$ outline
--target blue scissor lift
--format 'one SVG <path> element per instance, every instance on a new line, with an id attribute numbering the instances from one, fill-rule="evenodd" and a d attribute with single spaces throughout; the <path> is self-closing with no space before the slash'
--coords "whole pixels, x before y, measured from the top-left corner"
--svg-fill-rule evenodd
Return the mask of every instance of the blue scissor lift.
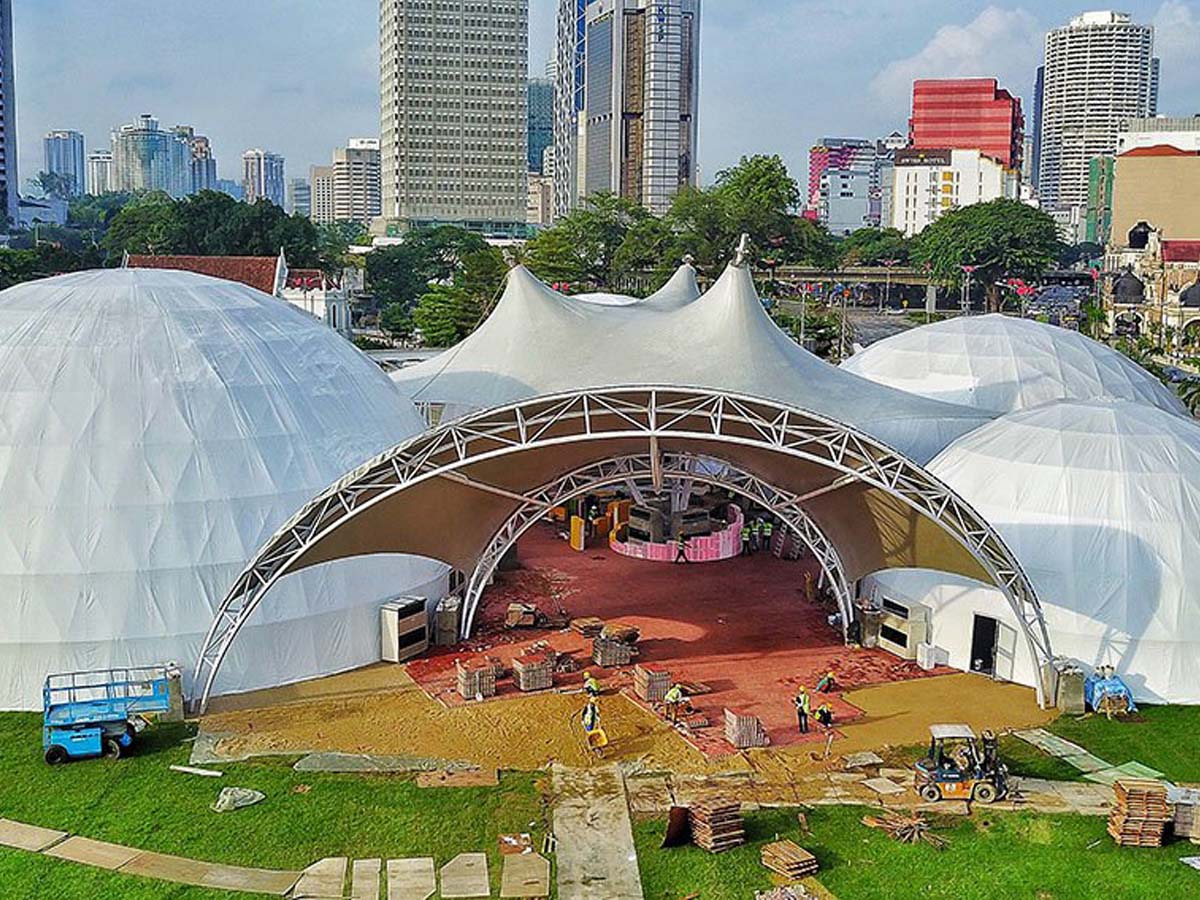
<path id="1" fill-rule="evenodd" d="M 70 760 L 103 756 L 114 759 L 133 744 L 134 735 L 146 726 L 145 714 L 169 712 L 177 701 L 179 672 L 174 665 L 135 667 L 49 675 L 44 683 L 44 717 L 43 740 L 44 757 L 47 763 L 56 764 Z"/>

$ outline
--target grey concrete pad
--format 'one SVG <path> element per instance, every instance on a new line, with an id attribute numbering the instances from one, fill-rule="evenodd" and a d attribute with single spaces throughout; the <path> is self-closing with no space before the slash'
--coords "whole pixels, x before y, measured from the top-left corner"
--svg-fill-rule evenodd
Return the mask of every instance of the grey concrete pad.
<path id="1" fill-rule="evenodd" d="M 844 783 L 863 782 L 867 777 L 864 773 L 856 772 L 833 772 L 828 775 L 830 781 Z"/>
<path id="2" fill-rule="evenodd" d="M 375 858 L 355 860 L 352 867 L 351 900 L 379 900 L 380 894 L 382 859 Z"/>
<path id="3" fill-rule="evenodd" d="M 558 798 L 552 812 L 553 830 L 558 842 L 556 855 L 558 896 L 564 900 L 643 900 L 643 896 L 624 783 L 619 770 L 611 766 L 581 770 L 555 765 L 552 770 L 552 795 Z M 674 780 L 677 800 L 687 803 L 680 795 L 683 778 L 678 783 Z M 736 789 L 725 786 L 726 793 Z"/>
<path id="4" fill-rule="evenodd" d="M 426 900 L 433 895 L 436 889 L 436 872 L 433 858 L 423 857 L 419 858 L 392 859 L 387 861 L 387 900 Z"/>
<path id="5" fill-rule="evenodd" d="M 348 859 L 343 857 L 321 859 L 305 869 L 296 885 L 294 893 L 297 898 L 331 898 L 339 900 L 344 896 Z"/>
<path id="6" fill-rule="evenodd" d="M 549 860 L 535 853 L 504 856 L 503 863 L 500 898 L 542 898 L 549 897 L 550 871 Z"/>
<path id="7" fill-rule="evenodd" d="M 911 769 L 887 767 L 880 767 L 880 775 L 902 783 L 907 780 L 913 780 L 915 777 L 915 772 Z"/>
<path id="8" fill-rule="evenodd" d="M 1061 758 L 1068 756 L 1077 756 L 1087 753 L 1085 749 L 1042 728 L 1037 728 L 1014 732 L 1014 735 L 1053 756 Z"/>
<path id="9" fill-rule="evenodd" d="M 1090 753 L 1082 753 L 1084 754 L 1073 755 L 1062 757 L 1063 761 L 1080 771 L 1085 773 L 1098 771 L 1110 767 L 1109 763 Z"/>
<path id="10" fill-rule="evenodd" d="M 1015 779 L 1015 783 L 1021 792 L 1028 795 L 1038 793 L 1053 793 L 1056 782 L 1048 780 L 1029 777 L 1020 777 Z"/>
<path id="11" fill-rule="evenodd" d="M 40 852 L 58 843 L 67 837 L 67 832 L 43 828 L 7 819 L 0 818 L 0 846 L 34 852 Z"/>
<path id="12" fill-rule="evenodd" d="M 308 754 L 297 761 L 293 768 L 300 772 L 368 773 L 457 771 L 473 771 L 480 767 L 469 762 L 410 756 L 382 756 L 329 752 Z"/>
<path id="13" fill-rule="evenodd" d="M 486 853 L 461 853 L 440 869 L 440 894 L 442 898 L 477 898 L 490 896 L 490 885 Z"/>
<path id="14" fill-rule="evenodd" d="M 626 784 L 630 809 L 635 815 L 647 815 L 667 810 L 674 804 L 670 782 L 667 776 L 650 776 L 627 779 Z"/>
<path id="15" fill-rule="evenodd" d="M 104 869 L 115 870 L 122 867 L 144 851 L 138 849 L 78 836 L 73 836 L 45 850 L 46 855 Z"/>
<path id="16" fill-rule="evenodd" d="M 849 754 L 843 758 L 843 763 L 845 768 L 850 769 L 873 765 L 882 765 L 884 761 L 879 755 L 872 751 L 866 751 Z"/>
<path id="17" fill-rule="evenodd" d="M 867 787 L 878 794 L 887 795 L 897 794 L 906 792 L 906 788 L 886 778 L 879 777 L 868 779 L 862 783 Z"/>
<path id="18" fill-rule="evenodd" d="M 211 863 L 151 852 L 142 852 L 120 868 L 119 872 L 175 883 L 249 893 L 258 893 L 282 896 L 290 891 L 300 876 L 300 872 L 248 868 Z"/>

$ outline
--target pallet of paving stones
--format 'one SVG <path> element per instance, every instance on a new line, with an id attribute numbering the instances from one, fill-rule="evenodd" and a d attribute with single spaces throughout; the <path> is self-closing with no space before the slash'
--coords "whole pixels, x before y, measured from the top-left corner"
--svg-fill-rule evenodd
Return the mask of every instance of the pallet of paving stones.
<path id="1" fill-rule="evenodd" d="M 637 696 L 643 700 L 652 703 L 662 703 L 670 686 L 670 674 L 668 670 L 661 666 L 650 664 L 638 664 L 634 670 L 634 689 Z"/>
<path id="2" fill-rule="evenodd" d="M 1182 839 L 1190 839 L 1194 841 L 1200 841 L 1200 804 L 1179 802 L 1175 804 L 1173 820 L 1173 832 L 1176 837 Z"/>
<path id="3" fill-rule="evenodd" d="M 785 839 L 766 844 L 760 849 L 760 858 L 763 865 L 772 871 L 790 880 L 798 880 L 818 872 L 818 864 L 815 856 L 792 841 Z"/>
<path id="4" fill-rule="evenodd" d="M 527 692 L 547 689 L 553 687 L 553 678 L 558 655 L 552 650 L 542 650 L 515 657 L 512 663 L 515 683 L 520 691 Z"/>
<path id="5" fill-rule="evenodd" d="M 1115 805 L 1110 815 L 1107 830 L 1117 843 L 1122 846 L 1153 847 L 1161 846 L 1166 825 L 1173 821 L 1173 811 L 1167 799 L 1167 791 L 1164 785 L 1156 781 L 1137 779 L 1120 779 L 1114 785 Z"/>
<path id="6" fill-rule="evenodd" d="M 629 665 L 637 652 L 636 648 L 624 642 L 597 637 L 593 640 L 592 653 L 592 661 L 600 666 L 609 668 Z"/>
<path id="7" fill-rule="evenodd" d="M 611 622 L 604 624 L 599 636 L 607 640 L 617 641 L 631 645 L 636 644 L 640 637 L 640 629 L 636 626 L 621 622 Z"/>
<path id="8" fill-rule="evenodd" d="M 725 738 L 734 748 L 742 749 L 767 746 L 769 741 L 765 731 L 759 719 L 755 716 L 739 713 L 726 707 L 724 711 L 725 731 Z"/>
<path id="9" fill-rule="evenodd" d="M 570 620 L 570 629 L 586 638 L 593 638 L 600 635 L 605 623 L 602 619 L 595 617 L 579 617 Z"/>
<path id="10" fill-rule="evenodd" d="M 457 689 L 460 696 L 465 699 L 488 698 L 496 695 L 496 673 L 494 665 L 489 662 L 464 664 L 456 660 L 456 671 Z"/>
<path id="11" fill-rule="evenodd" d="M 745 841 L 745 832 L 740 803 L 716 798 L 700 801 L 689 808 L 689 821 L 693 842 L 698 846 L 711 853 L 718 853 L 742 845 Z"/>

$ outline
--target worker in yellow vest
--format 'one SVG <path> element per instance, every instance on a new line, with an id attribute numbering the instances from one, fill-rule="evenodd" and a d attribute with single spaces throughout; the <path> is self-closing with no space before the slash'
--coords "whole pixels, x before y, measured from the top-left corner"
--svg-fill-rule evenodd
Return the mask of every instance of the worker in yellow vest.
<path id="1" fill-rule="evenodd" d="M 583 687 L 585 692 L 591 699 L 595 699 L 601 694 L 602 690 L 600 682 L 594 677 L 590 671 L 583 672 Z"/>
<path id="2" fill-rule="evenodd" d="M 797 694 L 794 699 L 797 715 L 799 732 L 802 734 L 807 734 L 809 730 L 809 726 L 808 722 L 811 710 L 811 699 L 805 687 L 801 685 Z"/>
<path id="3" fill-rule="evenodd" d="M 751 529 L 748 523 L 744 521 L 741 530 L 741 556 L 749 556 L 751 551 L 750 547 Z"/>
<path id="4" fill-rule="evenodd" d="M 673 724 L 677 723 L 680 710 L 688 700 L 685 693 L 680 685 L 676 683 L 671 686 L 664 696 L 664 702 L 666 707 L 667 719 Z"/>
<path id="5" fill-rule="evenodd" d="M 771 547 L 772 538 L 774 527 L 772 522 L 769 518 L 764 520 L 762 528 L 763 534 L 764 548 L 769 551 Z"/>

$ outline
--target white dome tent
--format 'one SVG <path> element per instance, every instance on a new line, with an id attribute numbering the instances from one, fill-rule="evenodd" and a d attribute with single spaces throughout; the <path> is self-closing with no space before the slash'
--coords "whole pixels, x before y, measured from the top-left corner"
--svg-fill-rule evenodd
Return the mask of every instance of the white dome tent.
<path id="1" fill-rule="evenodd" d="M 240 284 L 178 271 L 119 269 L 74 274 L 23 284 L 0 293 L 0 615 L 0 708 L 40 708 L 42 678 L 52 672 L 175 661 L 185 666 L 196 656 L 222 595 L 256 547 L 300 506 L 334 479 L 374 454 L 423 428 L 419 417 L 377 368 L 336 334 L 287 304 Z M 362 665 L 378 657 L 378 600 L 401 591 L 437 593 L 446 569 L 430 560 L 394 556 L 365 565 L 352 560 L 314 569 L 281 588 L 278 604 L 252 626 L 255 637 L 229 659 L 226 687 L 234 691 L 281 684 Z"/>
<path id="2" fill-rule="evenodd" d="M 1057 400 L 1123 399 L 1149 404 L 1183 416 L 1188 413 L 1174 392 L 1121 353 L 1073 331 L 1025 319 L 995 315 L 959 317 L 911 329 L 872 344 L 843 362 L 842 368 L 873 381 L 930 398 L 966 405 L 996 415 L 1030 408 Z"/>
<path id="3" fill-rule="evenodd" d="M 1125 678 L 1140 701 L 1200 704 L 1200 425 L 1152 406 L 1127 401 L 1059 402 L 1006 416 L 954 442 L 928 467 L 976 509 L 1004 538 L 1037 588 L 1055 652 L 1091 667 L 1110 664 Z M 932 642 L 947 651 L 954 666 L 971 669 L 973 622 L 975 615 L 1000 619 L 998 673 L 1026 684 L 1034 683 L 1033 665 L 1021 642 L 1011 641 L 1012 620 L 994 590 L 967 579 L 919 570 L 882 571 L 864 580 L 863 594 L 917 602 L 931 609 Z"/>

